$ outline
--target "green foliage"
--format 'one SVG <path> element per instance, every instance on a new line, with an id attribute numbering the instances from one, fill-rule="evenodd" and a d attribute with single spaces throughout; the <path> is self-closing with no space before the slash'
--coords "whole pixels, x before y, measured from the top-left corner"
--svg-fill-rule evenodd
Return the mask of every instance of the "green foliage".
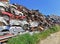
<path id="1" fill-rule="evenodd" d="M 60 30 L 60 26 L 53 26 L 52 28 L 48 29 L 47 30 L 40 33 L 35 33 L 31 36 L 30 34 L 18 35 L 17 37 L 11 38 L 9 41 L 8 39 L 8 44 L 37 44 L 40 40 L 44 39 L 51 34 L 56 32 Z"/>

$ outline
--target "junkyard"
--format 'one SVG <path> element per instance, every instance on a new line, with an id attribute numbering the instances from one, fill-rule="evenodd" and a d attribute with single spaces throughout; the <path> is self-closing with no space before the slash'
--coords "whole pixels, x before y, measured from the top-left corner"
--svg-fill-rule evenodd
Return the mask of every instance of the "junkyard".
<path id="1" fill-rule="evenodd" d="M 51 28 L 56 25 L 60 25 L 60 16 L 52 15 L 43 15 L 43 14 L 38 11 L 40 10 L 32 10 L 34 9 L 30 10 L 25 7 L 21 5 L 15 4 L 11 4 L 10 5 L 9 0 L 0 0 L 0 44 L 4 44 L 4 42 L 11 38 L 16 36 L 19 35 L 27 33 L 30 33 L 31 36 L 33 33 L 37 33 L 42 32 L 50 28 Z"/>

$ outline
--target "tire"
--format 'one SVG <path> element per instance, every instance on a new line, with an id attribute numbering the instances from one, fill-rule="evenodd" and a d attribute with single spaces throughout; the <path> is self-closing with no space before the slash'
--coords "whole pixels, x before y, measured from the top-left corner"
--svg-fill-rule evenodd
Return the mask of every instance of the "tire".
<path id="1" fill-rule="evenodd" d="M 9 30 L 11 34 L 17 35 L 19 33 L 15 30 L 17 29 L 12 28 L 14 29 L 11 29 Z"/>
<path id="2" fill-rule="evenodd" d="M 24 30 L 28 30 L 29 26 L 28 24 L 25 24 L 23 27 Z"/>

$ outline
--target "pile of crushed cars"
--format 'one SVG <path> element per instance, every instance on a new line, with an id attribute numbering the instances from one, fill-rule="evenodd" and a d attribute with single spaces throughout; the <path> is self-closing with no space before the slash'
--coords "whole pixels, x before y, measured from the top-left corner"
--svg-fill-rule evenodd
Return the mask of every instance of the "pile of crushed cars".
<path id="1" fill-rule="evenodd" d="M 7 33 L 17 34 L 21 32 L 30 31 L 28 32 L 33 31 L 44 31 L 44 30 L 53 26 L 58 22 L 56 21 L 60 18 L 57 18 L 57 19 L 48 15 L 47 16 L 42 14 L 42 13 L 39 12 L 39 10 L 30 10 L 23 6 L 16 4 L 11 4 L 3 2 L 0 2 L 0 35 L 3 35 Z"/>

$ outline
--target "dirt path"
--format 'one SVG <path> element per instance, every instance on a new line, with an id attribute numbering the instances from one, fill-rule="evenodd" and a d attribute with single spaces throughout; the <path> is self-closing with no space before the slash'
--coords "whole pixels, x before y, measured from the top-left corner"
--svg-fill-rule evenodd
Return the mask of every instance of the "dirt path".
<path id="1" fill-rule="evenodd" d="M 45 39 L 39 42 L 41 43 L 38 44 L 60 44 L 60 31 L 58 32 L 57 32 L 53 34 L 52 34 L 48 37 Z"/>

